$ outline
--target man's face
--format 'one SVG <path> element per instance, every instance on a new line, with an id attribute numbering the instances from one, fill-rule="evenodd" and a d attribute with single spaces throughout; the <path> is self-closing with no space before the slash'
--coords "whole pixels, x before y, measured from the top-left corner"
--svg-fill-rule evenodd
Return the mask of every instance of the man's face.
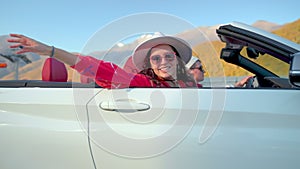
<path id="1" fill-rule="evenodd" d="M 198 61 L 190 68 L 189 73 L 191 73 L 192 74 L 195 80 L 195 81 L 200 82 L 204 80 L 204 72 L 201 62 Z"/>

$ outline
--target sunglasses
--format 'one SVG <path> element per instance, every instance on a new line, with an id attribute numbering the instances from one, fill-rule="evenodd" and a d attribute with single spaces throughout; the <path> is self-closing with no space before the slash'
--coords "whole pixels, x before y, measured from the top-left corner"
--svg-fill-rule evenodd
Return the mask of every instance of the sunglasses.
<path id="1" fill-rule="evenodd" d="M 192 67 L 190 68 L 191 70 L 196 69 L 200 70 L 201 72 L 205 73 L 205 69 L 204 71 L 202 64 L 200 67 Z"/>
<path id="2" fill-rule="evenodd" d="M 154 55 L 150 56 L 150 61 L 151 59 L 152 63 L 157 64 L 161 63 L 163 58 L 167 61 L 170 62 L 174 60 L 176 56 L 176 54 L 174 53 L 168 53 L 164 55 L 164 57 L 160 55 Z"/>

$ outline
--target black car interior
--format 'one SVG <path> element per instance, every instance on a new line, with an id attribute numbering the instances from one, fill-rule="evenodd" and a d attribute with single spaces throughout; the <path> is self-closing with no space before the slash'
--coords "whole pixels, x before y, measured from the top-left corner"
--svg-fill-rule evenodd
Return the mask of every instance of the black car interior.
<path id="1" fill-rule="evenodd" d="M 247 54 L 249 58 L 256 58 L 260 55 L 268 54 L 281 60 L 284 62 L 289 63 L 291 62 L 291 53 L 298 51 L 285 45 L 254 33 L 235 27 L 231 25 L 220 26 L 216 31 L 221 41 L 225 42 L 226 46 L 222 50 L 220 54 L 220 58 L 229 63 L 239 66 L 252 73 L 256 75 L 254 81 L 256 81 L 258 85 L 257 86 L 249 84 L 247 86 L 253 87 L 268 88 L 291 88 L 293 87 L 290 83 L 288 78 L 282 78 L 274 73 L 255 63 L 250 60 L 246 57 L 241 54 L 241 50 L 246 47 Z"/>

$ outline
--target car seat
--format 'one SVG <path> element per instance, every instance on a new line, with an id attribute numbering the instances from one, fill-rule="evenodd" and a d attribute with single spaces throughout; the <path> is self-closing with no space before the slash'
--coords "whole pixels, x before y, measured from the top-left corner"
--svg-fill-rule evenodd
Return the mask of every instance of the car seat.
<path id="1" fill-rule="evenodd" d="M 65 64 L 61 62 L 54 58 L 47 58 L 44 63 L 42 71 L 42 80 L 45 81 L 62 82 L 67 82 L 68 77 L 68 73 Z"/>

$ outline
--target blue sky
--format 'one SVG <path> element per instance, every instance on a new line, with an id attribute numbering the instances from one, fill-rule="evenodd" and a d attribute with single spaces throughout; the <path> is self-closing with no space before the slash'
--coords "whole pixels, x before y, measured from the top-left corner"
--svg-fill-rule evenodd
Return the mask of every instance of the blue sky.
<path id="1" fill-rule="evenodd" d="M 283 24 L 294 21 L 300 18 L 299 8 L 300 4 L 298 0 L 273 1 L 253 0 L 249 1 L 231 0 L 159 0 L 104 0 L 106 1 L 97 0 L 91 1 L 87 0 L 83 1 L 59 0 L 44 1 L 38 0 L 5 0 L 1 2 L 1 13 L 0 17 L 1 21 L 0 35 L 5 35 L 11 33 L 21 33 L 45 43 L 59 47 L 71 52 L 80 52 L 88 40 L 99 30 L 121 18 L 132 15 L 149 12 L 162 13 L 172 15 L 180 18 L 196 26 L 212 26 L 233 21 L 237 21 L 252 24 L 258 20 L 264 20 L 279 24 Z"/>

